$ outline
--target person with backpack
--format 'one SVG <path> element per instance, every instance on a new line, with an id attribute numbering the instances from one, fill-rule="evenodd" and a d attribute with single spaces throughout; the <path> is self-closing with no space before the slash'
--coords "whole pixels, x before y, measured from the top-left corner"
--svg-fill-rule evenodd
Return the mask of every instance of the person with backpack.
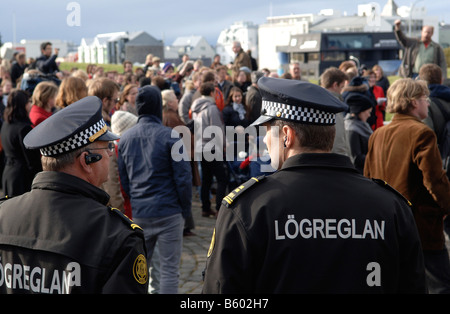
<path id="1" fill-rule="evenodd" d="M 439 150 L 440 151 L 443 163 L 443 167 L 446 172 L 448 178 L 450 178 L 450 87 L 442 84 L 442 71 L 440 67 L 434 64 L 425 64 L 420 69 L 419 74 L 419 78 L 427 82 L 430 93 L 430 104 L 428 113 L 428 117 L 422 121 L 429 126 L 436 133 Z M 450 237 L 450 219 L 448 216 L 444 221 L 444 230 Z"/>
<path id="2" fill-rule="evenodd" d="M 450 179 L 450 87 L 442 84 L 442 71 L 440 67 L 434 64 L 426 64 L 419 70 L 419 78 L 427 82 L 430 93 L 430 103 L 428 115 L 429 116 L 422 121 L 426 124 L 436 133 L 438 145 L 443 161 L 443 166 L 447 173 L 447 175 Z"/>

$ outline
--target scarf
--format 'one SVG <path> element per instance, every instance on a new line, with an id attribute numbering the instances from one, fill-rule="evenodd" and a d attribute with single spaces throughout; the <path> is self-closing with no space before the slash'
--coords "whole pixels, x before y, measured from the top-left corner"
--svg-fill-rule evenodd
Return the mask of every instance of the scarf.
<path id="1" fill-rule="evenodd" d="M 244 107 L 243 104 L 238 104 L 233 102 L 233 110 L 237 111 L 239 115 L 240 120 L 243 120 L 245 117 L 246 112 Z"/>
<path id="2" fill-rule="evenodd" d="M 368 123 L 363 121 L 356 117 L 354 117 L 349 114 L 346 115 L 344 122 L 346 131 L 352 131 L 357 133 L 364 137 L 369 138 L 373 131 Z"/>

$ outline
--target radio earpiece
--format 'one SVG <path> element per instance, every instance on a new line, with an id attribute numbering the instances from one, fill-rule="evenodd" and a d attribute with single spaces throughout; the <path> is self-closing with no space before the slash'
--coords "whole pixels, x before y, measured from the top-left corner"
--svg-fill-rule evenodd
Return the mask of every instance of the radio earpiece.
<path id="1" fill-rule="evenodd" d="M 285 137 L 284 140 L 284 148 L 288 147 L 286 145 L 287 137 Z"/>
<path id="2" fill-rule="evenodd" d="M 90 153 L 85 156 L 85 160 L 86 164 L 89 164 L 97 162 L 101 160 L 102 159 L 102 155 L 98 154 L 94 154 Z"/>

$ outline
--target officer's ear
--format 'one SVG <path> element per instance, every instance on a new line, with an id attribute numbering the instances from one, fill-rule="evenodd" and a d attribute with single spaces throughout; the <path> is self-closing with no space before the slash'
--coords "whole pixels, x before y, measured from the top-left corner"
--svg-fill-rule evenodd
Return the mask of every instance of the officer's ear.
<path id="1" fill-rule="evenodd" d="M 92 154 L 88 151 L 83 151 L 77 159 L 77 162 L 80 168 L 82 168 L 85 172 L 90 173 L 94 170 L 93 169 L 91 166 L 91 164 L 95 162 L 92 156 L 94 154 Z M 101 154 L 99 159 L 97 161 L 101 159 Z"/>
<path id="2" fill-rule="evenodd" d="M 296 139 L 296 135 L 295 130 L 291 127 L 287 125 L 283 125 L 280 136 L 281 136 L 281 140 L 285 148 L 292 148 L 293 145 Z"/>

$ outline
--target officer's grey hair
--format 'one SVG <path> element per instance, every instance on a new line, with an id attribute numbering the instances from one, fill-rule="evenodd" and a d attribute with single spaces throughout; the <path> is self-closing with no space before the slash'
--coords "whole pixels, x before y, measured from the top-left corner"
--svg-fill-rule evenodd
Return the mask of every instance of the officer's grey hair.
<path id="1" fill-rule="evenodd" d="M 253 71 L 251 74 L 251 82 L 255 84 L 256 84 L 259 79 L 264 76 L 264 73 L 260 71 Z"/>
<path id="2" fill-rule="evenodd" d="M 42 156 L 41 161 L 42 167 L 44 171 L 61 171 L 65 168 L 73 164 L 78 156 L 85 151 L 88 150 L 89 145 L 67 153 L 55 156 Z"/>
<path id="3" fill-rule="evenodd" d="M 277 119 L 271 124 L 279 127 L 280 133 L 283 126 L 286 125 L 292 128 L 295 132 L 299 140 L 299 143 L 302 148 L 307 151 L 315 151 L 317 150 L 330 152 L 333 147 L 335 135 L 335 125 L 321 125 L 303 124 L 282 120 Z"/>

